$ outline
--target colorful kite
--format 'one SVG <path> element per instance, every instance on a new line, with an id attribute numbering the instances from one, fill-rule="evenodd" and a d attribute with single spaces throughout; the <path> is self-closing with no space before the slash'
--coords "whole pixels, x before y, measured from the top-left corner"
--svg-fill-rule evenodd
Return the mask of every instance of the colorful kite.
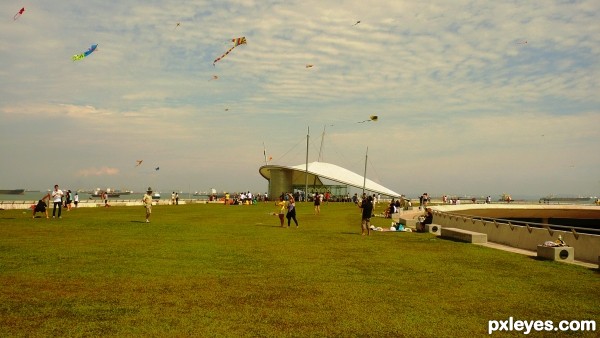
<path id="1" fill-rule="evenodd" d="M 373 121 L 377 121 L 378 120 L 378 116 L 375 115 L 371 115 L 369 119 L 367 120 L 361 121 L 357 123 L 361 123 Z"/>
<path id="2" fill-rule="evenodd" d="M 14 15 L 13 19 L 16 20 L 24 13 L 25 9 L 24 7 L 22 8 Z"/>
<path id="3" fill-rule="evenodd" d="M 136 167 L 140 166 L 142 164 L 143 160 L 136 160 Z"/>
<path id="4" fill-rule="evenodd" d="M 213 61 L 213 66 L 215 66 L 216 62 L 220 61 L 223 58 L 231 52 L 237 46 L 246 44 L 246 38 L 244 37 L 239 37 L 241 38 L 236 38 L 231 40 L 233 43 L 234 41 L 234 46 L 232 47 L 221 56 Z"/>
<path id="5" fill-rule="evenodd" d="M 85 52 L 81 54 L 75 55 L 72 58 L 73 61 L 75 61 L 83 59 L 88 56 L 92 53 L 97 49 L 98 44 L 94 44 Z"/>

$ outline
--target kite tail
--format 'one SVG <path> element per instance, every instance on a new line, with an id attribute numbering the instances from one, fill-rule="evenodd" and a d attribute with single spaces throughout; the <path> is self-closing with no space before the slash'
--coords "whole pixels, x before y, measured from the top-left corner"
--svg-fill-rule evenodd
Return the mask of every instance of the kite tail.
<path id="1" fill-rule="evenodd" d="M 213 61 L 213 66 L 215 66 L 216 62 L 220 61 L 223 58 L 229 54 L 237 45 L 236 45 L 232 47 L 221 56 L 219 57 Z"/>
<path id="2" fill-rule="evenodd" d="M 72 56 L 72 60 L 75 61 L 81 60 L 81 59 L 85 58 L 85 56 L 82 52 L 82 54 L 74 55 Z"/>

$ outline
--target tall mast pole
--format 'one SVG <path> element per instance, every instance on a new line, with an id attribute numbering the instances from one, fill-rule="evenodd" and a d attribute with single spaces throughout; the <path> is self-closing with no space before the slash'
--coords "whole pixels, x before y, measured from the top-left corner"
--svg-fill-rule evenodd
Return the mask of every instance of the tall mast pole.
<path id="1" fill-rule="evenodd" d="M 307 201 L 308 199 L 308 159 L 309 145 L 309 141 L 310 127 L 308 127 L 307 132 L 307 139 L 306 158 L 305 177 L 305 188 L 304 201 Z"/>
<path id="2" fill-rule="evenodd" d="M 368 150 L 368 146 L 367 146 L 365 158 L 365 165 L 364 169 L 363 184 L 362 193 L 364 196 L 365 191 L 366 181 L 367 168 Z"/>

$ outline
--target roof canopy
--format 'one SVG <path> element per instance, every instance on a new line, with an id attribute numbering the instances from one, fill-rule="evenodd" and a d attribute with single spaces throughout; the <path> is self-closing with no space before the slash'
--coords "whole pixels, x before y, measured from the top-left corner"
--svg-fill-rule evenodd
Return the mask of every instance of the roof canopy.
<path id="1" fill-rule="evenodd" d="M 308 181 L 310 186 L 323 184 L 320 178 L 323 178 L 362 189 L 364 183 L 365 190 L 393 197 L 399 197 L 399 194 L 383 186 L 368 179 L 364 181 L 364 177 L 339 166 L 333 164 L 321 162 L 313 162 L 308 164 Z M 295 166 L 267 165 L 263 166 L 259 169 L 260 174 L 265 178 L 270 180 L 271 176 L 270 170 L 275 169 L 286 170 L 292 170 L 292 185 L 304 185 L 306 181 L 305 175 L 306 171 L 306 164 L 302 164 Z"/>

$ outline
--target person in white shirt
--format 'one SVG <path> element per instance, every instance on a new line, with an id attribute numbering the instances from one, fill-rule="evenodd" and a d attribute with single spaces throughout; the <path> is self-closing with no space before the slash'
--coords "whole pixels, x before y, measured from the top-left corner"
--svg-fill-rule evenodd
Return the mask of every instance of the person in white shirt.
<path id="1" fill-rule="evenodd" d="M 51 196 L 53 200 L 53 218 L 55 218 L 56 210 L 56 209 L 58 205 L 58 218 L 61 218 L 61 212 L 63 192 L 60 190 L 58 185 L 54 185 L 54 191 L 52 191 Z"/>

